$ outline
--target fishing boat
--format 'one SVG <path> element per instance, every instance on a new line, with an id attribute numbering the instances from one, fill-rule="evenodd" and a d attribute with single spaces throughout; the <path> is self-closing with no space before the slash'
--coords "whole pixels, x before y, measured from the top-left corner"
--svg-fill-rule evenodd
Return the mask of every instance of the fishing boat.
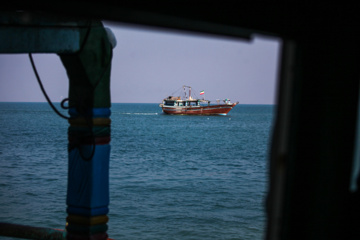
<path id="1" fill-rule="evenodd" d="M 232 108 L 236 106 L 239 102 L 231 103 L 230 99 L 221 100 L 217 99 L 215 104 L 211 104 L 211 101 L 203 99 L 193 98 L 191 94 L 191 86 L 183 86 L 184 92 L 184 97 L 177 96 L 177 97 L 173 96 L 169 96 L 163 100 L 163 102 L 159 105 L 162 109 L 163 113 L 167 114 L 178 115 L 227 115 Z M 188 95 L 186 95 L 186 89 L 188 89 Z M 205 94 L 203 90 L 200 95 Z"/>

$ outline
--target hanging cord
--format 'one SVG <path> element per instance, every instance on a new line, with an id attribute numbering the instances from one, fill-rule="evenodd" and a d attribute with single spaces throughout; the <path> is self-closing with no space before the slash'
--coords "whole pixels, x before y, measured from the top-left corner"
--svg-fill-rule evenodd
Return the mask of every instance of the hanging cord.
<path id="1" fill-rule="evenodd" d="M 49 104 L 54 111 L 61 117 L 65 119 L 70 119 L 70 117 L 64 115 L 59 112 L 53 104 L 47 94 L 42 83 L 39 75 L 36 68 L 33 58 L 31 53 L 29 53 L 29 56 L 31 63 L 33 69 L 40 87 L 42 92 L 46 99 Z M 76 144 L 75 148 L 77 148 L 82 159 L 86 161 L 90 161 L 93 157 L 95 153 L 95 149 L 96 145 L 95 138 L 92 133 L 92 151 L 89 157 L 85 157 L 81 150 L 80 149 L 80 144 Z M 69 109 L 69 107 L 67 106 L 65 106 L 65 101 L 66 102 L 70 99 L 66 98 L 64 99 L 63 99 L 61 103 L 61 107 L 64 109 Z M 86 117 L 87 124 L 92 132 L 92 125 L 89 118 L 88 120 Z"/>
<path id="2" fill-rule="evenodd" d="M 55 107 L 46 93 L 46 92 L 41 81 L 34 62 L 31 53 L 29 53 L 29 57 L 35 74 L 38 82 L 43 93 L 47 101 L 53 110 L 61 117 L 65 119 L 70 119 L 70 117 L 64 115 L 59 112 Z M 89 157 L 84 156 L 83 152 L 80 149 L 80 144 L 77 144 L 73 147 L 78 149 L 81 158 L 86 161 L 90 161 L 93 157 L 95 153 L 96 143 L 94 135 L 93 137 L 92 128 L 92 124 L 91 119 L 85 117 L 86 120 L 91 132 L 92 144 L 92 149 L 91 153 Z M 94 90 L 104 77 L 107 71 L 111 66 L 111 62 L 112 56 L 113 53 L 111 48 L 110 53 L 110 60 L 107 65 L 97 82 L 94 84 L 93 89 Z M 91 28 L 91 20 L 88 25 L 88 28 L 83 42 L 80 49 L 80 53 L 82 51 L 87 41 L 90 34 Z M 69 98 L 64 98 L 61 103 L 61 107 L 64 109 L 69 109 L 69 107 L 65 106 L 65 102 L 69 101 Z"/>
<path id="3" fill-rule="evenodd" d="M 174 94 L 179 92 L 183 87 L 181 87 L 175 91 L 170 95 L 173 96 L 174 96 Z"/>
<path id="4" fill-rule="evenodd" d="M 45 97 L 47 101 L 51 107 L 55 112 L 56 113 L 61 117 L 65 119 L 70 119 L 69 117 L 64 115 L 57 110 L 57 109 L 53 104 L 47 94 L 41 81 L 35 65 L 33 58 L 31 53 L 29 53 L 29 56 L 31 63 L 33 69 L 42 92 Z M 61 106 L 64 106 L 64 102 L 69 100 L 66 98 L 61 102 Z"/>
<path id="5" fill-rule="evenodd" d="M 196 92 L 200 92 L 195 89 L 192 88 L 193 91 L 192 92 L 194 97 L 195 97 L 195 99 L 199 99 L 197 95 Z M 193 92 L 194 92 L 194 93 Z"/>

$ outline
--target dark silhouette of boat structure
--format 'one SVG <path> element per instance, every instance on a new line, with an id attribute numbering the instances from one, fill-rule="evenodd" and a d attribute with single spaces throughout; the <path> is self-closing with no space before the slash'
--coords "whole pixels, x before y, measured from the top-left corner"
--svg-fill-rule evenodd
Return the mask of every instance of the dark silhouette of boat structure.
<path id="1" fill-rule="evenodd" d="M 163 102 L 159 105 L 162 109 L 163 113 L 167 114 L 176 115 L 226 115 L 239 103 L 231 103 L 230 99 L 226 99 L 221 101 L 217 99 L 215 104 L 211 104 L 211 101 L 203 99 L 193 98 L 191 95 L 191 86 L 183 86 L 184 92 L 184 97 L 177 96 L 177 97 L 173 96 L 169 96 L 163 100 Z M 186 89 L 190 90 L 187 96 L 186 94 Z"/>

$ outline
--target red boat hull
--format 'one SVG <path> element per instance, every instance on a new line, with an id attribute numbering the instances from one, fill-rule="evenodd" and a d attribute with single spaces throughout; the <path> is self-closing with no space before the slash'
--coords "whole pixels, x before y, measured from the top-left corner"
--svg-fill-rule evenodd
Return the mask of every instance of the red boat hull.
<path id="1" fill-rule="evenodd" d="M 230 110 L 237 104 L 235 103 L 231 104 L 212 105 L 208 106 L 196 106 L 178 107 L 166 106 L 162 106 L 162 109 L 165 114 L 178 115 L 227 115 Z"/>

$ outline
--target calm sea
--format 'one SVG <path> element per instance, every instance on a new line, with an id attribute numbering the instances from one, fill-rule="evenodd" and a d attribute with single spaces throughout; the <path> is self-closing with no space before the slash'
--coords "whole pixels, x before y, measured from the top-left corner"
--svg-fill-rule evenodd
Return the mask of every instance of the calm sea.
<path id="1" fill-rule="evenodd" d="M 110 170 L 110 190 L 109 237 L 116 239 L 229 239 L 255 240 L 263 238 L 266 219 L 264 208 L 267 184 L 267 157 L 274 107 L 270 105 L 238 105 L 226 116 L 177 116 L 163 115 L 157 104 L 112 104 L 112 132 Z M 64 229 L 66 216 L 67 154 L 67 121 L 57 116 L 46 103 L 0 103 L 0 222 L 5 222 Z"/>

